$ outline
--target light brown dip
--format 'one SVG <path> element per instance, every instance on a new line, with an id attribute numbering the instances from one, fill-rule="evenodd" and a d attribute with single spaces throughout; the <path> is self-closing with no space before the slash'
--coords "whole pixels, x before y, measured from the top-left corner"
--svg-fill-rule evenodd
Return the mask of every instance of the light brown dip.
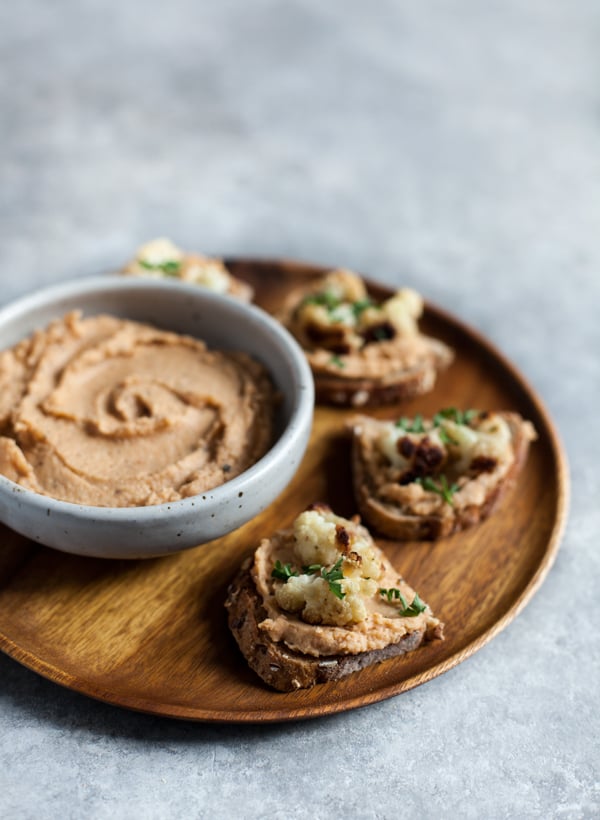
<path id="1" fill-rule="evenodd" d="M 283 531 L 272 538 L 263 540 L 255 554 L 252 575 L 257 590 L 263 601 L 263 606 L 267 616 L 258 626 L 274 641 L 282 641 L 292 650 L 316 657 L 343 654 L 353 654 L 382 648 L 401 639 L 404 635 L 415 630 L 424 630 L 429 637 L 441 636 L 443 628 L 439 620 L 433 616 L 429 607 L 425 611 L 414 617 L 401 617 L 398 613 L 398 608 L 387 603 L 381 596 L 377 595 L 367 601 L 368 616 L 364 621 L 347 626 L 315 625 L 303 622 L 297 615 L 282 611 L 275 600 L 274 587 L 277 582 L 270 575 L 276 560 L 280 560 L 282 564 L 294 563 L 293 534 Z M 377 586 L 385 588 L 397 587 L 409 602 L 413 601 L 415 592 L 398 574 L 392 565 L 381 551 L 377 550 L 381 558 L 381 572 Z"/>
<path id="2" fill-rule="evenodd" d="M 245 354 L 208 351 L 203 341 L 105 315 L 87 318 L 73 312 L 0 355 L 0 473 L 24 487 L 58 499 L 87 505 L 124 507 L 154 505 L 196 495 L 226 482 L 256 462 L 271 445 L 274 392 L 264 367 Z"/>

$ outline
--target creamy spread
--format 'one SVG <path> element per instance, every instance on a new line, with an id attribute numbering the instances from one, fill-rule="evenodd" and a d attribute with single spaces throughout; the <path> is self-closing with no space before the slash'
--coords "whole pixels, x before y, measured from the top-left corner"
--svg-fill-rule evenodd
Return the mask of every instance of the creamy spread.
<path id="1" fill-rule="evenodd" d="M 290 649 L 312 656 L 351 654 L 382 648 L 398 641 L 409 632 L 424 629 L 429 636 L 441 636 L 442 626 L 426 604 L 417 615 L 403 617 L 398 598 L 390 600 L 380 590 L 396 589 L 410 606 L 417 598 L 415 592 L 399 575 L 373 541 L 367 530 L 355 521 L 337 516 L 322 504 L 296 518 L 292 528 L 262 541 L 255 555 L 252 573 L 255 585 L 262 600 L 266 616 L 259 626 L 273 641 L 283 641 Z"/>
<path id="2" fill-rule="evenodd" d="M 84 318 L 74 311 L 0 355 L 0 473 L 24 487 L 58 499 L 87 505 L 124 507 L 152 505 L 197 495 L 229 480 L 256 462 L 271 445 L 274 393 L 265 368 L 245 354 L 212 351 L 200 340 L 106 315 Z"/>

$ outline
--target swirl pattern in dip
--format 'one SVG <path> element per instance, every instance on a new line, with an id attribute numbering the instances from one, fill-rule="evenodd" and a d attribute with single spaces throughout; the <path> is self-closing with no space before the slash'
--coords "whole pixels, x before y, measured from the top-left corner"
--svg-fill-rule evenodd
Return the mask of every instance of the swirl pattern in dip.
<path id="1" fill-rule="evenodd" d="M 203 341 L 106 315 L 84 318 L 75 311 L 0 355 L 0 473 L 28 489 L 62 500 L 88 505 L 124 507 L 154 505 L 196 495 L 215 487 L 243 472 L 266 452 L 272 441 L 274 391 L 265 368 L 245 354 L 207 350 Z"/>

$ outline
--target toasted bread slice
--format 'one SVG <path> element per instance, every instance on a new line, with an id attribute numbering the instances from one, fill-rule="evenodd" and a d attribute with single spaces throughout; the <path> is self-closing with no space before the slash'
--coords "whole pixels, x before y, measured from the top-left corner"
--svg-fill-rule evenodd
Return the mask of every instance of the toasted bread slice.
<path id="1" fill-rule="evenodd" d="M 512 486 L 526 459 L 530 442 L 537 438 L 533 425 L 513 412 L 477 413 L 466 422 L 462 413 L 450 410 L 441 411 L 432 422 L 420 420 L 417 426 L 424 429 L 414 432 L 414 420 L 404 419 L 401 425 L 360 416 L 351 422 L 353 486 L 358 509 L 366 521 L 379 533 L 399 540 L 434 540 L 474 525 L 490 515 L 500 500 Z M 454 421 L 449 413 L 457 413 L 464 423 Z"/>
<path id="2" fill-rule="evenodd" d="M 447 368 L 453 359 L 453 354 L 447 346 L 437 340 L 427 337 L 421 336 L 420 341 L 422 348 L 416 363 L 411 366 L 392 369 L 383 376 L 374 378 L 347 377 L 341 373 L 319 372 L 318 365 L 313 365 L 316 403 L 356 408 L 379 407 L 407 400 L 429 392 L 434 386 L 439 372 Z M 314 358 L 309 355 L 309 363 Z"/>
<path id="3" fill-rule="evenodd" d="M 269 686 L 285 692 L 343 678 L 361 669 L 413 650 L 425 642 L 443 637 L 443 625 L 400 576 L 358 522 L 339 518 L 322 504 L 296 518 L 292 530 L 283 530 L 262 541 L 253 558 L 245 561 L 229 588 L 226 604 L 229 627 L 249 665 Z M 308 557 L 309 565 L 301 566 Z"/>
<path id="4" fill-rule="evenodd" d="M 227 269 L 221 259 L 190 253 L 185 253 L 166 237 L 152 240 L 138 248 L 135 257 L 120 271 L 126 275 L 159 278 L 172 278 L 195 284 L 213 291 L 226 294 L 249 303 L 253 297 L 253 289 L 249 284 L 233 276 Z"/>
<path id="5" fill-rule="evenodd" d="M 378 406 L 413 397 L 429 391 L 434 385 L 438 372 L 446 368 L 453 359 L 453 351 L 442 342 L 424 335 L 419 331 L 418 320 L 423 310 L 423 301 L 417 293 L 408 289 L 400 290 L 390 298 L 377 304 L 369 295 L 362 280 L 356 274 L 346 270 L 334 270 L 308 287 L 296 290 L 287 298 L 279 317 L 302 345 L 314 375 L 317 402 L 352 407 Z"/>

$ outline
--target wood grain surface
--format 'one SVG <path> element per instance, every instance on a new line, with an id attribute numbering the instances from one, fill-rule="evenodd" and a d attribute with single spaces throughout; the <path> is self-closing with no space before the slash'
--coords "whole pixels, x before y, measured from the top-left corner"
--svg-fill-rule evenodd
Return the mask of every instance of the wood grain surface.
<path id="1" fill-rule="evenodd" d="M 349 444 L 341 429 L 353 411 L 317 407 L 309 449 L 294 481 L 272 506 L 235 533 L 193 550 L 163 558 L 131 562 L 83 558 L 43 548 L 0 526 L 0 648 L 21 663 L 55 682 L 98 699 L 140 711 L 194 720 L 240 722 L 277 721 L 319 716 L 370 704 L 405 691 L 438 675 L 462 661 L 486 643 L 516 616 L 541 584 L 554 559 L 566 517 L 568 482 L 566 461 L 554 427 L 538 397 L 518 373 L 484 338 L 441 310 L 428 305 L 422 328 L 454 346 L 458 359 L 440 379 L 433 393 L 402 405 L 401 414 L 430 414 L 444 406 L 515 410 L 534 422 L 539 435 L 516 486 L 493 516 L 475 529 L 432 543 L 377 541 L 397 567 L 446 624 L 446 641 L 429 644 L 406 657 L 388 661 L 341 681 L 290 694 L 272 692 L 246 665 L 227 629 L 223 604 L 228 583 L 242 559 L 252 552 L 261 537 L 290 523 L 311 501 L 324 500 L 341 516 L 356 513 L 351 484 Z M 299 263 L 228 259 L 231 270 L 255 286 L 257 303 L 273 311 L 291 287 L 323 270 Z M 377 417 L 396 418 L 401 408 L 394 406 L 372 412 Z M 371 285 L 374 296 L 388 295 L 387 288 Z"/>

